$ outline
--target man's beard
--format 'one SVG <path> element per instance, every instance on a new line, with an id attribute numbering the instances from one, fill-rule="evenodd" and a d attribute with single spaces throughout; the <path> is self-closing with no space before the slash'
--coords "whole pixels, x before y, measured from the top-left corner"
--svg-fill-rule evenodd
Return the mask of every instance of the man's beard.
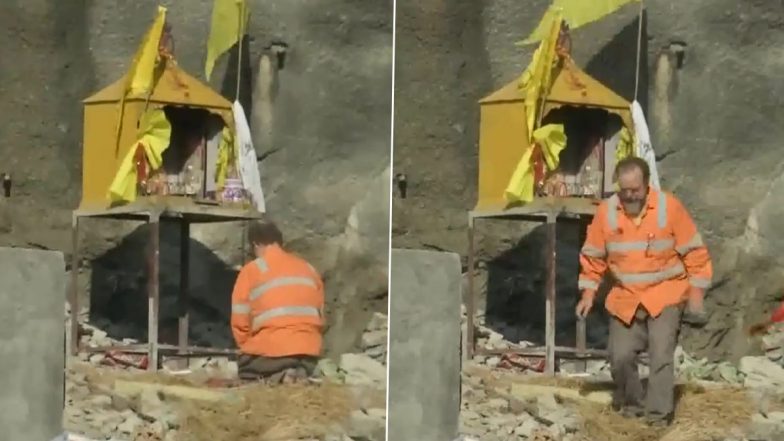
<path id="1" fill-rule="evenodd" d="M 632 216 L 636 216 L 640 214 L 642 210 L 644 202 L 644 199 L 637 200 L 622 200 L 621 202 L 626 213 Z"/>

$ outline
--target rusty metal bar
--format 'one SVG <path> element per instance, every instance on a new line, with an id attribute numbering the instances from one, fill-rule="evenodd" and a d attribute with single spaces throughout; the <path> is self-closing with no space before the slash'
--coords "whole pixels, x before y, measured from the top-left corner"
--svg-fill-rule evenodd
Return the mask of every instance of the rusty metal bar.
<path id="1" fill-rule="evenodd" d="M 547 346 L 537 346 L 539 347 L 496 349 L 478 349 L 476 355 L 480 355 L 484 356 L 512 354 L 535 358 L 547 358 Z M 573 347 L 559 346 L 554 346 L 554 352 L 558 358 L 584 359 L 599 358 L 605 358 L 608 351 L 600 349 L 586 349 L 583 351 Z"/>
<path id="2" fill-rule="evenodd" d="M 464 356 L 466 360 L 472 359 L 476 350 L 474 334 L 475 330 L 474 318 L 476 306 L 475 301 L 474 267 L 475 263 L 474 236 L 474 220 L 470 218 L 468 230 L 468 259 L 467 263 L 468 291 L 466 301 L 467 326 L 466 329 L 466 345 L 467 352 Z"/>
<path id="3" fill-rule="evenodd" d="M 546 247 L 546 307 L 545 330 L 545 373 L 549 375 L 554 375 L 556 362 L 555 357 L 556 313 L 556 225 L 557 215 L 554 211 L 547 214 L 546 233 L 547 240 Z"/>
<path id="4" fill-rule="evenodd" d="M 183 350 L 179 345 L 159 344 L 158 349 L 159 353 L 171 353 L 174 355 L 181 355 L 184 357 L 190 356 L 211 355 L 223 355 L 230 356 L 239 355 L 239 351 L 235 349 L 208 348 L 196 346 L 188 346 Z M 115 345 L 92 347 L 82 345 L 80 350 L 87 353 L 97 353 L 113 351 L 135 354 L 148 354 L 149 350 L 149 345 L 145 344 L 136 344 L 134 345 Z"/>
<path id="5" fill-rule="evenodd" d="M 148 371 L 156 371 L 158 366 L 158 325 L 160 300 L 159 295 L 159 265 L 160 243 L 160 212 L 153 212 L 149 214 L 149 238 L 147 262 L 148 268 Z"/>
<path id="6" fill-rule="evenodd" d="M 576 325 L 576 346 L 577 354 L 580 355 L 585 353 L 587 349 L 586 324 L 586 320 L 582 318 L 578 318 Z M 578 363 L 577 370 L 580 372 L 585 372 L 587 368 L 587 364 L 584 362 Z"/>
<path id="7" fill-rule="evenodd" d="M 578 317 L 576 325 L 576 338 L 575 342 L 578 352 L 583 352 L 586 350 L 587 344 L 586 319 Z M 586 240 L 587 234 L 587 226 L 584 218 L 581 217 L 577 223 L 578 229 L 578 249 L 582 247 Z M 587 364 L 584 360 L 578 363 L 577 368 L 579 372 L 585 372 L 587 368 Z M 577 272 L 580 273 L 579 259 L 578 264 Z M 578 292 L 578 299 L 582 293 Z"/>
<path id="8" fill-rule="evenodd" d="M 72 244 L 71 267 L 71 273 L 69 293 L 70 313 L 69 346 L 68 351 L 71 356 L 75 356 L 78 354 L 79 338 L 79 330 L 78 317 L 80 308 L 78 299 L 79 295 L 78 289 L 80 261 L 79 244 L 79 216 L 76 214 L 72 214 Z"/>
<path id="9" fill-rule="evenodd" d="M 190 298 L 189 288 L 190 250 L 190 223 L 183 218 L 180 222 L 180 287 L 178 303 L 179 310 L 178 325 L 178 345 L 183 352 L 187 349 L 189 340 L 189 320 Z"/>

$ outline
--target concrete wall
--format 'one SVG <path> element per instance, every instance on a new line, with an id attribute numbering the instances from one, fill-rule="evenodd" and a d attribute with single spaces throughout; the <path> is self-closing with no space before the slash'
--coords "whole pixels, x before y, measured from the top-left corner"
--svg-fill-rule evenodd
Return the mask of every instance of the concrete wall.
<path id="1" fill-rule="evenodd" d="M 0 438 L 17 441 L 47 441 L 61 433 L 64 385 L 64 300 L 66 287 L 64 257 L 60 252 L 7 248 L 0 248 L 0 324 L 0 404 Z"/>
<path id="2" fill-rule="evenodd" d="M 460 401 L 460 332 L 461 266 L 458 254 L 413 250 L 392 250 L 391 286 L 389 368 L 388 441 L 448 441 L 457 438 Z"/>

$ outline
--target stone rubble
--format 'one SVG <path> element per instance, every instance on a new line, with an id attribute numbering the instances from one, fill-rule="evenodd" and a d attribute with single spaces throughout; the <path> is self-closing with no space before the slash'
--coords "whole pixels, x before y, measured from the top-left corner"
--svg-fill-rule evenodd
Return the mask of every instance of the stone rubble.
<path id="1" fill-rule="evenodd" d="M 577 432 L 580 426 L 580 419 L 570 408 L 563 406 L 553 394 L 540 395 L 532 399 L 510 396 L 496 396 L 483 384 L 483 380 L 464 373 L 462 388 L 462 402 L 460 418 L 460 433 L 464 440 L 472 439 L 486 441 L 518 440 L 561 441 L 578 441 Z M 474 365 L 482 366 L 483 362 L 472 361 Z"/>
<path id="2" fill-rule="evenodd" d="M 361 348 L 364 354 L 379 362 L 385 366 L 387 359 L 387 348 L 388 320 L 387 315 L 379 313 L 375 313 L 371 319 L 362 336 L 361 341 Z"/>
<path id="3" fill-rule="evenodd" d="M 762 346 L 766 356 L 769 360 L 778 364 L 784 367 L 784 324 L 780 324 L 770 328 L 767 334 L 762 337 Z"/>
<path id="4" fill-rule="evenodd" d="M 161 394 L 146 389 L 132 398 L 128 398 L 91 381 L 86 372 L 110 372 L 121 370 L 127 375 L 134 373 L 145 375 L 143 371 L 127 366 L 119 365 L 110 367 L 102 366 L 107 360 L 106 354 L 101 353 L 89 355 L 82 353 L 79 358 L 70 361 L 66 377 L 66 404 L 64 412 L 64 427 L 69 441 L 185 441 L 178 438 L 179 421 L 174 409 Z M 342 354 L 339 365 L 326 359 L 320 363 L 317 375 L 353 386 L 383 390 L 386 384 L 386 342 L 386 316 L 378 314 L 372 318 L 362 339 L 364 354 Z M 356 440 L 383 441 L 386 419 L 385 409 L 372 407 L 354 411 L 346 424 L 345 433 L 327 437 L 332 441 L 352 441 Z M 162 360 L 163 371 L 213 378 L 236 379 L 236 363 L 225 357 L 190 358 L 186 371 L 173 360 Z M 89 347 L 108 346 L 120 346 L 137 343 L 130 339 L 119 341 L 110 338 L 106 332 L 91 324 L 82 322 L 87 317 L 84 311 L 80 316 L 82 332 L 81 343 Z M 141 357 L 128 356 L 128 360 L 135 362 Z M 66 307 L 66 331 L 69 325 L 68 312 Z"/>
<path id="5" fill-rule="evenodd" d="M 534 361 L 508 356 L 476 356 L 463 367 L 462 404 L 460 416 L 460 440 L 467 441 L 535 440 L 540 441 L 587 441 L 578 434 L 582 423 L 580 416 L 567 406 L 563 406 L 553 394 L 540 395 L 533 399 L 514 396 L 499 396 L 498 390 L 488 387 L 481 377 L 473 376 L 473 372 L 515 372 L 521 375 L 539 376 L 540 367 Z M 763 339 L 765 356 L 744 356 L 737 365 L 727 362 L 718 363 L 692 357 L 679 346 L 674 354 L 678 381 L 707 385 L 728 384 L 746 388 L 760 398 L 755 403 L 770 402 L 769 397 L 784 397 L 784 327 L 771 330 Z M 739 428 L 745 434 L 736 441 L 784 439 L 784 413 L 780 410 L 768 411 L 761 405 L 747 427 Z M 523 340 L 515 342 L 505 339 L 501 333 L 485 326 L 480 313 L 475 319 L 477 347 L 491 350 L 525 348 L 534 344 Z M 599 382 L 611 381 L 609 363 L 604 360 L 588 360 L 583 371 L 577 362 L 562 360 L 557 367 L 562 376 L 586 377 Z M 642 378 L 647 377 L 648 371 L 646 360 L 641 360 L 640 371 Z M 465 309 L 463 309 L 463 321 L 465 326 Z"/>

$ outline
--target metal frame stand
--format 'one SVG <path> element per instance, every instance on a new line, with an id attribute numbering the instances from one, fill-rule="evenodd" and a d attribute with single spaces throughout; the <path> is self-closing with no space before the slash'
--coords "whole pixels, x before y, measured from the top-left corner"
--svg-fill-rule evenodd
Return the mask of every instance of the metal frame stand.
<path id="1" fill-rule="evenodd" d="M 261 218 L 262 214 L 254 211 L 217 207 L 208 207 L 198 206 L 191 201 L 182 201 L 186 198 L 144 198 L 148 200 L 129 206 L 92 212 L 82 211 L 74 211 L 72 221 L 72 255 L 70 289 L 68 299 L 71 306 L 70 315 L 71 322 L 69 332 L 70 346 L 67 350 L 71 356 L 76 356 L 80 352 L 101 352 L 112 350 L 148 355 L 148 371 L 157 371 L 161 352 L 171 353 L 184 358 L 201 355 L 234 355 L 238 351 L 230 349 L 203 348 L 189 345 L 189 319 L 190 299 L 189 282 L 190 252 L 190 224 L 235 221 L 248 221 Z M 149 227 L 148 245 L 146 255 L 148 278 L 147 284 L 148 302 L 148 344 L 102 347 L 83 347 L 79 340 L 79 293 L 78 288 L 80 261 L 79 235 L 80 219 L 87 217 L 145 221 Z M 159 273 L 160 235 L 160 225 L 162 221 L 178 222 L 180 229 L 180 286 L 178 300 L 178 345 L 167 345 L 159 343 L 158 323 L 160 308 Z"/>
<path id="2" fill-rule="evenodd" d="M 512 209 L 495 211 L 469 211 L 468 240 L 468 284 L 469 294 L 467 300 L 467 329 L 466 333 L 467 347 L 466 355 L 469 359 L 476 355 L 483 355 L 513 353 L 530 357 L 540 357 L 545 359 L 545 374 L 555 375 L 557 358 L 571 358 L 579 361 L 578 369 L 585 370 L 587 359 L 606 357 L 606 351 L 587 348 L 585 320 L 578 320 L 576 328 L 576 347 L 563 347 L 555 345 L 556 327 L 556 303 L 557 299 L 556 278 L 556 231 L 559 218 L 577 220 L 580 224 L 580 241 L 584 241 L 586 222 L 594 215 L 596 207 L 592 200 L 581 198 L 559 198 L 550 197 L 537 199 L 530 204 Z M 543 222 L 546 228 L 546 245 L 545 249 L 546 269 L 546 292 L 545 343 L 543 347 L 502 350 L 476 349 L 474 316 L 476 311 L 474 273 L 475 263 L 474 232 L 477 219 L 507 219 L 527 221 Z"/>

